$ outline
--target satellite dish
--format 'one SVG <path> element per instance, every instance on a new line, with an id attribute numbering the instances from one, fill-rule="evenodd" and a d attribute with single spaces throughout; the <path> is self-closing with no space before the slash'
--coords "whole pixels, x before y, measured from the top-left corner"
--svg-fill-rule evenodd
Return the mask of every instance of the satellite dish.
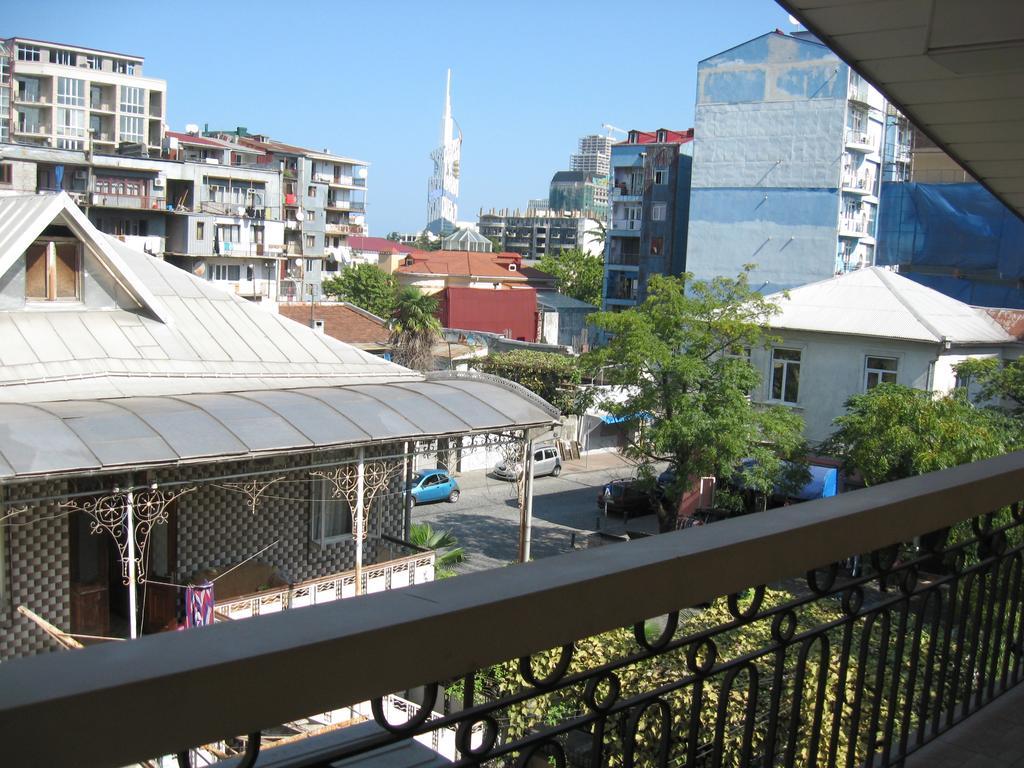
<path id="1" fill-rule="evenodd" d="M 357 177 L 363 179 L 367 178 L 368 173 L 368 169 L 365 167 L 360 167 L 357 172 Z"/>
<path id="2" fill-rule="evenodd" d="M 237 210 L 236 211 L 238 217 L 242 217 L 245 213 L 245 209 L 244 206 L 238 206 Z"/>
<path id="3" fill-rule="evenodd" d="M 801 26 L 801 22 L 792 15 L 790 14 L 788 17 L 789 23 L 795 26 Z"/>
<path id="4" fill-rule="evenodd" d="M 198 124 L 190 123 L 185 126 L 186 133 L 193 135 L 197 135 L 200 131 Z"/>
<path id="5" fill-rule="evenodd" d="M 303 209 L 300 207 L 296 209 L 295 215 L 296 221 L 305 221 L 305 214 Z"/>

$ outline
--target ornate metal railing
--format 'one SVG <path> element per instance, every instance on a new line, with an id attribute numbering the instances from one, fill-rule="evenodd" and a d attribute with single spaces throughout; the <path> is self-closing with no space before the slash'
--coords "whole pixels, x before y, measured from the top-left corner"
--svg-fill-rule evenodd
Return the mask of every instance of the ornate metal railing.
<path id="1" fill-rule="evenodd" d="M 356 596 L 356 572 L 352 570 L 300 582 L 283 587 L 240 596 L 232 599 L 215 601 L 215 610 L 220 620 L 235 620 L 273 613 L 294 608 L 304 607 Z M 365 567 L 362 574 L 362 593 L 369 594 L 404 587 L 433 580 L 435 554 L 431 551 L 416 553 Z"/>
<path id="2" fill-rule="evenodd" d="M 478 574 L 261 618 L 0 664 L 0 735 L 15 765 L 119 765 L 252 732 L 245 745 L 253 756 L 261 729 L 369 699 L 375 723 L 305 739 L 300 754 L 267 748 L 255 765 L 323 765 L 409 744 L 441 729 L 454 729 L 458 765 L 689 766 L 882 766 L 895 764 L 1020 681 L 1024 651 L 1024 490 L 1024 452 L 963 467 L 769 512 Z M 423 704 L 401 722 L 386 704 L 392 693 Z M 62 722 L 62 739 L 45 738 L 55 721 Z"/>

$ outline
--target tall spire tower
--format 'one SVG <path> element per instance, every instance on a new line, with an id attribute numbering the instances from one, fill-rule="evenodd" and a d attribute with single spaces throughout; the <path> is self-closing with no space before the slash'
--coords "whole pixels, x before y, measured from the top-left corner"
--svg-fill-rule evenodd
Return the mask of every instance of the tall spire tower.
<path id="1" fill-rule="evenodd" d="M 462 134 L 452 116 L 451 103 L 451 68 L 447 72 L 445 103 L 441 129 L 441 144 L 430 154 L 434 167 L 428 183 L 428 220 L 427 229 L 435 234 L 443 236 L 452 232 L 456 228 Z"/>

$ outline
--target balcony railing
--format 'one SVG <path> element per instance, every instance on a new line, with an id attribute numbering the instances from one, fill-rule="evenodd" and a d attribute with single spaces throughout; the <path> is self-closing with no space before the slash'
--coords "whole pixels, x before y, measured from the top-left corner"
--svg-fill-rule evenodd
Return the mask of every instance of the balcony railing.
<path id="1" fill-rule="evenodd" d="M 865 236 L 869 234 L 868 223 L 868 217 L 864 214 L 848 216 L 847 215 L 841 216 L 839 231 L 840 235 L 849 236 Z"/>
<path id="2" fill-rule="evenodd" d="M 622 230 L 639 231 L 642 227 L 642 220 L 634 219 L 621 219 L 619 220 L 613 220 L 611 228 L 613 230 Z"/>
<path id="3" fill-rule="evenodd" d="M 161 210 L 165 208 L 166 200 L 163 196 L 151 196 L 119 195 L 94 192 L 90 194 L 90 202 L 92 206 L 134 209 Z"/>
<path id="4" fill-rule="evenodd" d="M 846 143 L 847 147 L 852 149 L 869 152 L 874 150 L 876 145 L 875 139 L 868 133 L 863 131 L 847 129 L 846 134 Z"/>
<path id="5" fill-rule="evenodd" d="M 278 589 L 264 591 L 226 601 L 217 601 L 215 609 L 221 619 L 235 620 L 338 600 L 356 596 L 356 574 L 354 570 L 302 582 Z M 430 551 L 416 553 L 366 567 L 361 575 L 363 594 L 370 594 L 432 581 L 434 577 L 434 553 Z"/>
<path id="6" fill-rule="evenodd" d="M 842 175 L 842 190 L 850 190 L 867 194 L 872 194 L 874 187 L 874 179 L 870 176 L 848 173 Z"/>
<path id="7" fill-rule="evenodd" d="M 250 734 L 248 745 L 259 745 L 260 730 L 370 700 L 374 722 L 332 731 L 260 754 L 258 765 L 323 765 L 381 755 L 441 729 L 455 729 L 460 766 L 512 760 L 518 764 L 599 765 L 773 766 L 803 764 L 858 766 L 898 763 L 1021 681 L 1024 665 L 1024 452 L 768 512 L 444 581 L 236 622 L 0 664 L 0 736 L 10 765 L 121 765 Z M 428 706 L 401 716 L 387 704 L 394 691 Z M 433 713 L 442 689 L 451 705 Z"/>

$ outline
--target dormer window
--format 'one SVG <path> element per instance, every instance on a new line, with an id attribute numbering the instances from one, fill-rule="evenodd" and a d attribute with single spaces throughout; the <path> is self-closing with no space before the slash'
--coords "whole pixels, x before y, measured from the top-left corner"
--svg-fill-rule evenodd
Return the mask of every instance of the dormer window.
<path id="1" fill-rule="evenodd" d="M 68 239 L 41 239 L 32 244 L 25 252 L 25 296 L 28 301 L 76 301 L 80 299 L 81 285 L 81 260 L 80 245 L 77 241 Z"/>

